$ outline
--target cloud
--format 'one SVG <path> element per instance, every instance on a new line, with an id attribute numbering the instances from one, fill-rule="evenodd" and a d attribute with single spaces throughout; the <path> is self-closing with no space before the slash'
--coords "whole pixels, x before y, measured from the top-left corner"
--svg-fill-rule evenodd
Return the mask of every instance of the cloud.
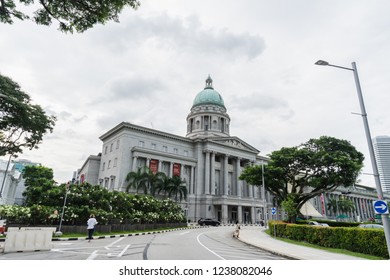
<path id="1" fill-rule="evenodd" d="M 260 55 L 265 49 L 265 43 L 263 38 L 257 35 L 251 35 L 247 33 L 235 34 L 227 29 L 223 29 L 207 28 L 203 27 L 198 17 L 193 15 L 185 18 L 177 17 L 172 17 L 165 13 L 152 17 L 132 16 L 126 21 L 122 21 L 121 25 L 115 26 L 110 34 L 102 33 L 97 29 L 92 32 L 92 39 L 96 47 L 103 48 L 108 48 L 120 55 L 126 52 L 132 52 L 133 48 L 146 47 L 153 48 L 167 51 L 180 50 L 182 54 L 196 52 L 205 55 L 227 55 L 234 59 L 241 56 L 249 59 L 253 59 Z"/>

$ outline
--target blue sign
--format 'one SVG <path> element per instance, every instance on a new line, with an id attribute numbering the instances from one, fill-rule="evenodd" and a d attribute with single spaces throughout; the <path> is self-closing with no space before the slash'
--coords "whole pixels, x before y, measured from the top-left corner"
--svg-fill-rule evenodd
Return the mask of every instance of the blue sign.
<path id="1" fill-rule="evenodd" d="M 276 208 L 274 207 L 271 208 L 272 215 L 275 215 L 276 213 Z"/>
<path id="2" fill-rule="evenodd" d="M 373 204 L 375 212 L 375 213 L 380 214 L 389 214 L 389 211 L 388 206 L 386 202 L 382 200 L 376 200 L 378 201 L 374 201 Z"/>

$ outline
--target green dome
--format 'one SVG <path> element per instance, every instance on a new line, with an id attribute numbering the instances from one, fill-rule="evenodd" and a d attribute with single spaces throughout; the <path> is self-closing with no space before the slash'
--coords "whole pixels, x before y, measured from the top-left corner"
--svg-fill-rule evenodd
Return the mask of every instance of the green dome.
<path id="1" fill-rule="evenodd" d="M 202 91 L 198 93 L 194 100 L 193 105 L 193 107 L 200 105 L 216 105 L 225 108 L 223 99 L 221 95 L 216 91 L 213 89 L 212 84 L 212 80 L 209 75 L 209 77 L 206 81 L 206 87 Z"/>

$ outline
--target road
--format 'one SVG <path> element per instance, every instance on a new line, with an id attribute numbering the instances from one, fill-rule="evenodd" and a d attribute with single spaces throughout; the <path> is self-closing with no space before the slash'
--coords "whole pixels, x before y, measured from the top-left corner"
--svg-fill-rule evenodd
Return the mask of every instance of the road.
<path id="1" fill-rule="evenodd" d="M 23 252 L 0 254 L 0 260 L 255 260 L 280 260 L 284 258 L 245 244 L 232 237 L 233 227 L 207 227 L 205 228 L 200 228 L 142 235 L 110 238 L 96 239 L 89 242 L 87 240 L 61 241 L 54 241 L 52 250 L 48 251 Z"/>

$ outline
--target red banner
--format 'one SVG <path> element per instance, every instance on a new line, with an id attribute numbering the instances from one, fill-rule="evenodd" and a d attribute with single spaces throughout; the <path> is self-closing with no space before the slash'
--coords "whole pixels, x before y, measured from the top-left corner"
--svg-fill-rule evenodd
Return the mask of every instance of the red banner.
<path id="1" fill-rule="evenodd" d="M 173 166 L 173 176 L 180 176 L 181 174 L 181 164 L 174 163 Z"/>
<path id="2" fill-rule="evenodd" d="M 158 171 L 158 165 L 159 161 L 154 159 L 152 159 L 150 160 L 149 169 L 153 172 L 151 173 L 156 174 Z"/>

